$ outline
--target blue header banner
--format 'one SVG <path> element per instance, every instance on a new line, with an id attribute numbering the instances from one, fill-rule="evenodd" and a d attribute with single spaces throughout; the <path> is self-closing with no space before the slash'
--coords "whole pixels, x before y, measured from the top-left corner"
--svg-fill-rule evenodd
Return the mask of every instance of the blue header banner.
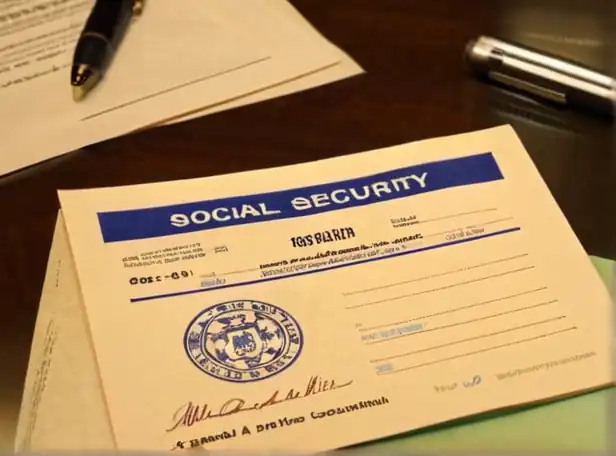
<path id="1" fill-rule="evenodd" d="M 105 243 L 152 238 L 247 224 L 299 217 L 372 204 L 450 188 L 501 180 L 503 176 L 491 152 L 465 157 L 421 164 L 348 180 L 280 191 L 195 202 L 168 206 L 99 213 L 98 218 Z"/>

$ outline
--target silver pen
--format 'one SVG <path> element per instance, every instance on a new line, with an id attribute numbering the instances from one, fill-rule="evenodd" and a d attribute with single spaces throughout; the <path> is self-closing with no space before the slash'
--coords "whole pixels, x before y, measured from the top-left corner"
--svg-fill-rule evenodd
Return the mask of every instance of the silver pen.
<path id="1" fill-rule="evenodd" d="M 616 80 L 578 63 L 520 45 L 485 36 L 481 36 L 468 43 L 465 52 L 465 60 L 469 69 L 479 76 L 536 97 L 561 105 L 613 116 L 615 111 L 616 95 Z"/>

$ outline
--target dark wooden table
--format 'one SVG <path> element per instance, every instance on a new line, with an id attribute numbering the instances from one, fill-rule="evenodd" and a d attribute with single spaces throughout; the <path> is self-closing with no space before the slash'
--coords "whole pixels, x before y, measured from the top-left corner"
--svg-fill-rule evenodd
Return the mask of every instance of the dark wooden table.
<path id="1" fill-rule="evenodd" d="M 471 79 L 463 70 L 462 53 L 467 40 L 479 34 L 493 34 L 571 57 L 612 73 L 612 45 L 616 31 L 616 19 L 611 0 L 464 0 L 296 0 L 292 2 L 327 37 L 350 53 L 366 70 L 367 74 L 325 87 L 169 127 L 152 130 L 109 141 L 0 180 L 0 205 L 3 214 L 0 230 L 2 262 L 0 277 L 2 294 L 0 328 L 0 450 L 11 449 L 32 334 L 58 204 L 56 189 L 120 185 L 204 176 L 301 162 L 509 123 L 513 124 L 587 252 L 616 259 L 616 152 L 612 146 L 613 125 L 583 115 L 540 108 Z"/>

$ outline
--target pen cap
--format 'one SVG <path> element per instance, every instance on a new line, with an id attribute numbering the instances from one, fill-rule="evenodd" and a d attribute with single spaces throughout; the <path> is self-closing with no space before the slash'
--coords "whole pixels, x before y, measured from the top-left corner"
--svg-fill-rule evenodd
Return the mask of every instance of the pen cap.
<path id="1" fill-rule="evenodd" d="M 562 105 L 569 105 L 613 115 L 614 109 L 616 83 L 614 79 L 579 63 L 520 45 L 481 35 L 467 44 L 464 55 L 466 66 L 471 72 L 480 77 Z"/>

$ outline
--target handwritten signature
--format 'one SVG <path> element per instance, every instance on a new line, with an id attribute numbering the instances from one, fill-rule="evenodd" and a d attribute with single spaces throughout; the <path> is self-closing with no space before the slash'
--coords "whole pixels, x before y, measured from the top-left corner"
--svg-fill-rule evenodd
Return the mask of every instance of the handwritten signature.
<path id="1" fill-rule="evenodd" d="M 261 409 L 293 400 L 299 399 L 339 389 L 350 386 L 353 382 L 353 379 L 344 383 L 339 383 L 334 380 L 325 380 L 321 376 L 315 375 L 310 378 L 304 390 L 296 390 L 292 388 L 285 393 L 281 394 L 280 390 L 276 390 L 267 400 L 248 405 L 246 400 L 239 398 L 232 398 L 225 402 L 217 411 L 206 404 L 199 405 L 192 402 L 182 405 L 174 414 L 172 419 L 175 425 L 165 431 L 171 432 L 181 427 L 190 427 L 198 423 L 209 419 L 218 418 L 238 413 Z"/>

